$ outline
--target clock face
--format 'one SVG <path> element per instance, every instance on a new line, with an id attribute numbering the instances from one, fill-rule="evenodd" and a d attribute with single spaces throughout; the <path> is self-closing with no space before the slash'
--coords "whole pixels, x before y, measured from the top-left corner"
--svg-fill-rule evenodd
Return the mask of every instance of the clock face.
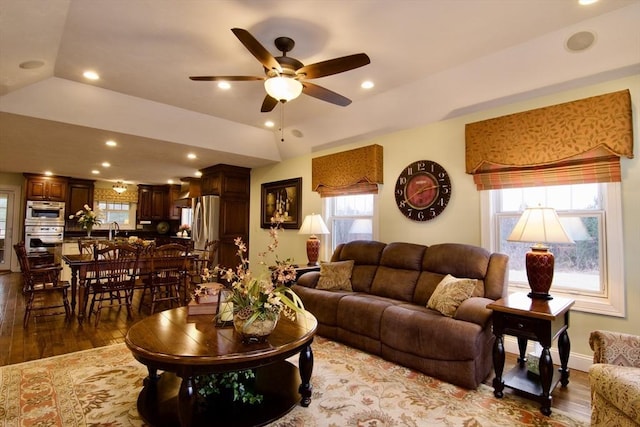
<path id="1" fill-rule="evenodd" d="M 408 165 L 400 174 L 396 182 L 395 195 L 397 205 L 400 210 L 407 218 L 417 221 L 427 221 L 435 218 L 445 209 L 451 196 L 451 184 L 449 176 L 445 169 L 436 162 L 425 160 L 421 160 Z"/>

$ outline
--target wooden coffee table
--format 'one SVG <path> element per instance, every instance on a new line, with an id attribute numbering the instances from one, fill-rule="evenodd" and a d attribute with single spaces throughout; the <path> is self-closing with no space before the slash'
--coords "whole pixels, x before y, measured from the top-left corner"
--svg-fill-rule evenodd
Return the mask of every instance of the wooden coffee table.
<path id="1" fill-rule="evenodd" d="M 144 381 L 144 386 L 138 398 L 138 409 L 144 420 L 155 426 L 190 426 L 207 425 L 261 426 L 279 418 L 288 412 L 299 402 L 303 406 L 310 405 L 312 388 L 310 382 L 313 366 L 313 356 L 311 346 L 317 327 L 317 320 L 308 311 L 291 321 L 282 315 L 276 328 L 265 343 L 243 344 L 233 328 L 220 328 L 215 326 L 214 315 L 189 316 L 185 306 L 155 314 L 136 323 L 128 331 L 125 342 L 135 358 L 147 366 L 149 375 Z M 264 396 L 264 401 L 257 405 L 242 405 L 238 404 L 210 405 L 204 408 L 197 404 L 197 393 L 194 377 L 207 374 L 256 368 L 256 391 Z M 299 369 L 285 360 L 299 352 Z M 158 376 L 158 370 L 165 371 Z"/>

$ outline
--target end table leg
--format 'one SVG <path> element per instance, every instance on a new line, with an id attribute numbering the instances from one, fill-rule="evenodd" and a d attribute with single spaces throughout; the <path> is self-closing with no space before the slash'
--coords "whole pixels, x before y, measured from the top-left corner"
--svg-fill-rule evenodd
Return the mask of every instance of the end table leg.
<path id="1" fill-rule="evenodd" d="M 191 426 L 193 420 L 194 412 L 196 408 L 196 398 L 195 383 L 193 377 L 188 377 L 184 377 L 183 376 L 178 395 L 178 412 L 180 424 L 182 426 Z"/>
<path id="2" fill-rule="evenodd" d="M 301 378 L 301 383 L 299 388 L 299 392 L 302 397 L 301 402 L 301 406 L 308 407 L 311 401 L 312 387 L 310 381 L 313 369 L 313 353 L 311 347 L 311 342 L 301 350 L 299 360 L 299 370 Z"/>
<path id="3" fill-rule="evenodd" d="M 569 382 L 569 375 L 568 362 L 570 351 L 570 342 L 567 330 L 564 330 L 558 338 L 558 347 L 561 364 L 560 370 L 561 376 L 560 382 L 563 387 L 567 386 Z"/>
<path id="4" fill-rule="evenodd" d="M 528 339 L 524 337 L 517 337 L 518 346 L 519 350 L 519 356 L 517 360 L 518 363 L 520 367 L 524 367 L 527 361 L 526 352 L 528 341 Z"/>
<path id="5" fill-rule="evenodd" d="M 505 355 L 503 338 L 502 334 L 496 337 L 493 349 L 493 361 L 495 373 L 495 378 L 493 379 L 494 395 L 497 398 L 502 398 L 503 396 L 504 383 L 502 379 L 503 369 L 504 369 Z"/>
<path id="6" fill-rule="evenodd" d="M 545 345 L 542 351 L 539 362 L 540 381 L 542 388 L 542 395 L 540 396 L 541 408 L 541 412 L 548 417 L 551 413 L 551 401 L 550 390 L 553 377 L 553 364 L 549 349 L 549 346 Z"/>
<path id="7" fill-rule="evenodd" d="M 148 374 L 148 375 L 143 381 L 143 385 L 146 386 L 153 386 L 157 384 L 160 378 L 160 377 L 157 373 L 157 368 L 149 366 L 147 366 Z"/>

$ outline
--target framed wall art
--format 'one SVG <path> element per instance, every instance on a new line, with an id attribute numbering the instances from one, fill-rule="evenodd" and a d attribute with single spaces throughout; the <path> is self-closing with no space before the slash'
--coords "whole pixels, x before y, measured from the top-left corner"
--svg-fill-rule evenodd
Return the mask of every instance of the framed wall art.
<path id="1" fill-rule="evenodd" d="M 271 218 L 276 217 L 282 218 L 282 228 L 287 229 L 299 229 L 301 225 L 301 201 L 302 177 L 261 184 L 261 228 L 271 228 Z"/>

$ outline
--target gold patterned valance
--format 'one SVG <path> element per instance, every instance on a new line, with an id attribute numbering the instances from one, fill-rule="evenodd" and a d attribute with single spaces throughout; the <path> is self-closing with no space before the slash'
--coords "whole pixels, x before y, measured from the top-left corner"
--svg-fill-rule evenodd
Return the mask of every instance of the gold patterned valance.
<path id="1" fill-rule="evenodd" d="M 126 191 L 122 193 L 118 193 L 110 188 L 94 188 L 94 200 L 97 201 L 125 202 L 133 203 L 137 203 L 138 199 L 138 194 L 136 186 L 132 186 L 134 190 L 130 191 Z"/>
<path id="2" fill-rule="evenodd" d="M 633 158 L 633 136 L 630 94 L 627 90 L 612 93 L 468 124 L 466 126 L 466 172 L 473 175 L 479 189 L 519 186 L 516 181 L 521 177 L 520 171 L 531 175 L 525 182 L 569 183 L 565 176 L 573 176 L 578 181 L 597 182 L 619 180 L 619 157 Z M 596 166 L 597 171 L 612 170 L 614 175 L 594 174 L 590 168 L 601 162 L 607 167 Z M 570 166 L 574 172 L 567 174 L 561 170 L 563 166 Z M 556 171 L 544 177 L 546 169 Z M 582 173 L 575 173 L 583 167 Z"/>
<path id="3" fill-rule="evenodd" d="M 326 197 L 351 194 L 360 194 L 377 193 L 379 184 L 383 184 L 383 147 L 377 144 L 319 157 L 312 158 L 312 190 L 320 193 L 321 197 Z"/>

